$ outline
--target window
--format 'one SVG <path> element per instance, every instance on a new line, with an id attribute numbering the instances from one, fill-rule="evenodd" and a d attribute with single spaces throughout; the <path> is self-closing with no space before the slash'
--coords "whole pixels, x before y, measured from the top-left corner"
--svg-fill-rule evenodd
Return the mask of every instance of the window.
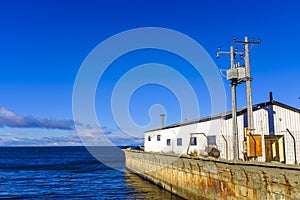
<path id="1" fill-rule="evenodd" d="M 182 138 L 177 138 L 177 146 L 182 146 Z"/>
<path id="2" fill-rule="evenodd" d="M 170 146 L 171 144 L 171 139 L 167 139 L 167 146 Z"/>
<path id="3" fill-rule="evenodd" d="M 148 141 L 151 141 L 151 136 L 148 136 Z"/>
<path id="4" fill-rule="evenodd" d="M 216 145 L 216 136 L 207 136 L 208 144 L 209 145 Z"/>
<path id="5" fill-rule="evenodd" d="M 161 139 L 161 135 L 157 135 L 157 141 L 160 141 Z"/>
<path id="6" fill-rule="evenodd" d="M 191 145 L 195 145 L 193 146 L 197 145 L 197 137 L 191 137 Z"/>

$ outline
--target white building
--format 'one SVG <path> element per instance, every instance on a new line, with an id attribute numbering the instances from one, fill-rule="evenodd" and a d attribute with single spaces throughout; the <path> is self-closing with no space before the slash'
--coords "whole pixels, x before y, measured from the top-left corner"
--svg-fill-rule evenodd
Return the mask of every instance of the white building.
<path id="1" fill-rule="evenodd" d="M 239 149 L 239 159 L 247 159 L 247 156 L 252 157 L 256 155 L 259 161 L 263 162 L 276 161 L 288 164 L 295 164 L 295 159 L 294 142 L 292 137 L 287 130 L 288 129 L 295 138 L 296 156 L 296 160 L 300 163 L 300 110 L 276 101 L 270 100 L 271 101 L 259 104 L 253 106 L 254 127 L 255 129 L 254 134 L 256 145 L 254 145 L 254 140 L 247 134 L 247 108 L 238 109 L 237 113 Z M 233 159 L 232 130 L 232 116 L 231 112 L 226 112 L 190 121 L 170 125 L 165 127 L 147 131 L 145 133 L 145 151 L 160 152 L 171 152 L 179 154 L 184 154 L 203 151 L 209 145 L 215 145 L 220 152 L 220 157 L 226 159 Z"/>

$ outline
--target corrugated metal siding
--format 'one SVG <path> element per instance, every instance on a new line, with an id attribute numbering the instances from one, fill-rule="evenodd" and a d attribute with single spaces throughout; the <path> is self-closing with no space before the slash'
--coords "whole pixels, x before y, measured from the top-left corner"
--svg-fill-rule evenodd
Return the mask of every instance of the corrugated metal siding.
<path id="1" fill-rule="evenodd" d="M 296 141 L 297 157 L 298 162 L 300 159 L 300 114 L 297 112 L 286 109 L 275 105 L 274 107 L 275 115 L 274 113 L 275 130 L 275 134 L 278 135 L 284 135 L 285 151 L 286 163 L 289 164 L 294 164 L 294 151 L 293 146 L 294 144 L 291 136 L 287 133 L 286 128 L 287 128 L 291 131 L 295 138 Z"/>
<path id="2" fill-rule="evenodd" d="M 262 135 L 262 156 L 260 157 L 258 157 L 258 161 L 263 162 L 266 160 L 265 149 L 264 135 L 269 135 L 268 115 L 268 111 L 265 109 L 261 109 L 256 111 L 255 111 L 253 115 L 254 115 L 254 125 L 255 129 L 254 134 L 257 134 Z"/>
<path id="3" fill-rule="evenodd" d="M 232 159 L 233 157 L 233 145 L 232 128 L 232 119 L 226 119 L 228 120 L 224 120 L 224 126 L 222 132 L 226 139 L 227 139 L 228 143 L 229 150 L 228 159 Z M 224 147 L 220 150 L 222 150 L 221 158 L 226 158 L 226 155 L 222 152 L 226 152 L 226 145 L 225 141 L 220 139 L 220 144 L 218 145 Z M 238 119 L 240 118 L 239 116 Z"/>

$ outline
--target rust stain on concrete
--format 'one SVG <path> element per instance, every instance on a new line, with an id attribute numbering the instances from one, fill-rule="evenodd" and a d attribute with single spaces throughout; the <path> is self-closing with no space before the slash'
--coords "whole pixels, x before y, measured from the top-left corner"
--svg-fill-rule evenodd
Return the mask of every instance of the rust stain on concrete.
<path id="1" fill-rule="evenodd" d="M 125 151 L 126 157 L 126 164 L 127 168 L 143 177 L 164 188 L 174 193 L 187 199 L 198 199 L 202 198 L 209 199 L 269 199 L 273 200 L 280 199 L 292 200 L 296 199 L 300 199 L 300 166 L 291 166 L 279 164 L 273 164 L 229 161 L 212 159 L 208 158 L 204 159 L 195 158 L 187 156 L 175 159 L 170 155 L 166 156 L 165 154 L 129 151 Z M 171 164 L 166 166 L 169 160 Z"/>

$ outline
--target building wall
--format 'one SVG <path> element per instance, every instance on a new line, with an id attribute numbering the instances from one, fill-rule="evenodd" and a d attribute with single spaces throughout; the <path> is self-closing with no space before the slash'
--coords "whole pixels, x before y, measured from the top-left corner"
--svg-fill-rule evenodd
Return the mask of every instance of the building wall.
<path id="1" fill-rule="evenodd" d="M 287 127 L 292 133 L 295 138 L 296 142 L 296 150 L 297 160 L 299 164 L 300 158 L 300 113 L 295 112 L 291 110 L 280 107 L 275 105 L 274 108 L 274 112 L 275 112 L 274 116 L 275 134 L 278 135 L 284 135 L 286 164 L 294 164 L 294 143 L 290 134 L 286 131 Z"/>
<path id="2" fill-rule="evenodd" d="M 222 119 L 216 119 L 218 120 L 213 120 L 200 123 L 191 124 L 178 127 L 159 130 L 147 132 L 145 134 L 145 141 L 144 145 L 145 147 L 145 151 L 160 152 L 172 152 L 180 154 L 184 154 L 188 152 L 187 151 L 190 141 L 190 133 L 205 133 L 206 136 L 217 136 L 216 139 L 217 145 L 220 144 L 220 139 L 219 137 L 221 132 L 222 132 L 224 120 Z M 195 150 L 204 150 L 207 145 L 207 140 L 205 136 L 200 134 L 194 134 L 197 138 L 197 146 L 190 146 L 189 151 L 191 152 Z M 177 141 L 178 138 L 182 138 L 182 145 L 178 146 Z M 171 145 L 167 147 L 167 139 L 171 139 Z M 158 135 L 160 135 L 160 141 L 156 140 Z M 151 139 L 151 141 L 148 140 L 149 136 Z"/>
<path id="3" fill-rule="evenodd" d="M 269 131 L 268 113 L 269 112 L 265 109 L 263 108 L 254 112 L 253 116 L 254 118 L 254 125 L 255 131 L 254 129 L 254 134 L 257 134 L 262 136 L 262 156 L 258 157 L 257 160 L 261 162 L 265 162 L 266 158 L 265 151 L 265 147 L 264 136 L 270 134 Z"/>
<path id="4" fill-rule="evenodd" d="M 183 126 L 172 128 L 159 130 L 155 131 L 147 132 L 145 134 L 144 147 L 145 145 L 145 151 L 154 152 L 172 152 L 180 154 L 182 154 L 186 153 L 189 143 L 189 133 L 197 132 L 198 128 L 198 124 L 192 124 L 190 125 Z M 180 139 L 178 138 L 182 138 L 182 145 L 177 145 L 177 139 Z M 171 140 L 170 146 L 167 145 L 167 139 Z M 160 135 L 160 141 L 157 140 L 158 135 Z M 151 141 L 148 140 L 149 136 L 151 139 Z"/>
<path id="5" fill-rule="evenodd" d="M 229 154 L 228 159 L 233 159 L 233 146 L 232 125 L 232 118 L 225 120 L 223 119 L 221 133 L 219 136 L 219 141 L 218 146 L 221 151 L 221 158 L 226 158 L 226 143 L 224 139 L 220 136 L 223 134 L 228 143 L 229 149 Z M 257 134 L 262 135 L 262 140 L 264 140 L 264 135 L 269 135 L 268 116 L 267 110 L 261 109 L 260 110 L 254 111 L 253 116 L 255 130 L 254 130 L 253 134 Z M 244 158 L 243 151 L 243 143 L 245 135 L 244 119 L 244 115 L 239 115 L 237 118 L 238 128 L 239 154 L 239 158 L 242 159 Z M 265 161 L 265 157 L 264 150 L 265 148 L 264 143 L 262 143 L 263 155 L 262 157 L 258 157 L 259 162 L 260 161 Z"/>
<path id="6" fill-rule="evenodd" d="M 223 158 L 233 159 L 233 151 L 232 122 L 231 118 L 226 120 L 222 118 L 213 120 L 177 127 L 147 132 L 145 134 L 145 141 L 144 145 L 145 147 L 145 151 L 152 152 L 172 152 L 180 154 L 186 154 L 189 145 L 190 139 L 190 133 L 205 133 L 207 137 L 208 136 L 216 136 L 216 142 L 217 146 L 220 151 L 220 157 Z M 267 121 L 267 116 L 266 111 L 262 110 L 254 111 L 254 118 L 255 123 L 259 130 L 261 130 L 258 134 L 268 134 L 268 127 L 266 123 Z M 239 150 L 239 158 L 243 158 L 243 154 L 242 152 L 243 148 L 244 132 L 244 119 L 243 115 L 237 116 L 238 126 Z M 205 150 L 207 143 L 207 139 L 201 134 L 193 135 L 197 137 L 197 146 L 190 146 L 189 152 Z M 180 146 L 177 145 L 177 138 L 182 138 L 182 145 Z M 167 139 L 171 140 L 170 146 L 167 146 Z M 223 139 L 226 138 L 228 146 L 228 151 L 226 151 L 226 141 Z M 158 135 L 160 135 L 160 141 L 156 140 Z M 150 137 L 152 141 L 148 141 L 148 137 Z M 259 158 L 263 160 L 265 158 Z M 259 120 L 255 120 L 256 119 L 261 119 Z M 228 152 L 228 155 L 225 153 Z"/>
<path id="7" fill-rule="evenodd" d="M 220 157 L 225 159 L 228 158 L 229 160 L 233 159 L 233 147 L 232 124 L 232 119 L 226 119 L 221 118 L 208 121 L 171 128 L 147 132 L 145 134 L 145 151 L 152 152 L 171 152 L 179 154 L 186 154 L 190 141 L 190 133 L 204 133 L 208 136 L 216 136 L 216 142 L 217 146 L 220 151 Z M 287 164 L 294 164 L 294 159 L 293 142 L 291 136 L 286 132 L 286 128 L 292 131 L 296 139 L 297 149 L 297 160 L 300 161 L 300 114 L 291 110 L 274 105 L 270 105 L 273 107 L 265 107 L 253 112 L 255 130 L 251 133 L 262 135 L 262 156 L 258 157 L 258 161 L 265 162 L 266 160 L 265 143 L 264 141 L 265 135 L 275 134 L 276 135 L 284 135 L 285 156 Z M 243 150 L 243 144 L 245 133 L 245 125 L 248 122 L 244 122 L 245 117 L 243 115 L 239 115 L 237 118 L 238 125 L 239 153 L 239 158 L 244 159 Z M 192 135 L 197 137 L 197 146 L 190 146 L 189 152 L 205 150 L 207 143 L 207 139 L 202 135 L 198 134 L 196 135 Z M 273 112 L 273 117 L 271 121 L 274 125 L 270 126 L 270 112 Z M 177 141 L 178 138 L 182 138 L 182 145 L 178 146 Z M 170 146 L 167 145 L 167 139 L 170 139 Z M 226 152 L 226 143 L 224 137 L 227 141 L 228 149 Z M 160 141 L 156 140 L 158 135 L 160 135 Z M 149 136 L 152 141 L 147 141 Z"/>

